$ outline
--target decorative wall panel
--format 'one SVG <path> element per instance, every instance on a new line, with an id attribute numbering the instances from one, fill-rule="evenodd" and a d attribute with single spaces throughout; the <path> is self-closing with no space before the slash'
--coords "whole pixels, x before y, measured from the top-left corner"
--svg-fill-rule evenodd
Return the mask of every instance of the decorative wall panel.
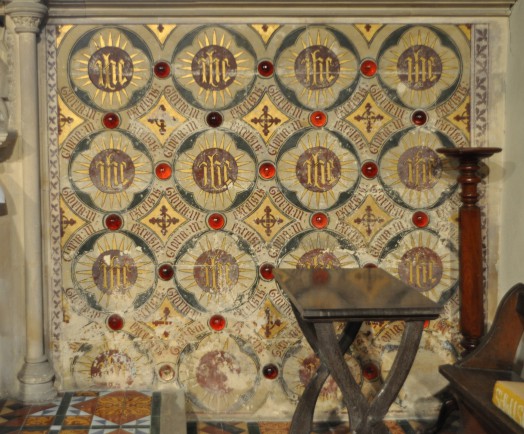
<path id="1" fill-rule="evenodd" d="M 60 181 L 50 187 L 55 269 L 52 324 L 54 363 L 61 389 L 184 388 L 191 410 L 202 418 L 211 413 L 249 418 L 287 418 L 318 363 L 295 323 L 289 305 L 273 279 L 273 267 L 326 268 L 373 266 L 383 267 L 445 307 L 443 317 L 427 324 L 414 371 L 392 409 L 391 414 L 420 412 L 441 385 L 435 366 L 455 359 L 457 319 L 457 187 L 451 166 L 435 150 L 440 147 L 469 146 L 472 135 L 481 143 L 487 125 L 472 110 L 472 43 L 476 32 L 487 32 L 487 27 L 463 25 L 215 25 L 62 25 L 48 28 L 50 155 L 51 177 Z M 365 392 L 371 396 L 387 375 L 403 328 L 402 323 L 367 323 L 346 358 Z M 342 408 L 336 384 L 328 380 L 319 401 L 324 416 Z"/>

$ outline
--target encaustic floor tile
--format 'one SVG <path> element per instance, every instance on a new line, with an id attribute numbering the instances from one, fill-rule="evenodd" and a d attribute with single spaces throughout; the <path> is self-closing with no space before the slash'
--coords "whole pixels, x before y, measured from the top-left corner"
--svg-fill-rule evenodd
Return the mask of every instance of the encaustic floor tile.
<path id="1" fill-rule="evenodd" d="M 190 434 L 288 434 L 290 422 L 225 422 L 221 421 L 187 422 L 187 431 L 182 430 L 177 432 L 177 427 L 171 425 L 162 427 L 160 423 L 162 396 L 161 392 L 118 391 L 116 392 L 87 392 L 65 393 L 56 401 L 47 405 L 28 405 L 9 399 L 0 400 L 0 434 L 33 434 L 37 433 L 48 434 L 179 434 L 183 432 Z M 391 434 L 420 434 L 429 423 L 404 421 L 386 421 Z M 328 423 L 315 423 L 312 434 L 346 434 L 350 432 L 348 424 L 338 422 Z M 442 434 L 462 434 L 461 427 L 456 416 L 450 420 Z"/>

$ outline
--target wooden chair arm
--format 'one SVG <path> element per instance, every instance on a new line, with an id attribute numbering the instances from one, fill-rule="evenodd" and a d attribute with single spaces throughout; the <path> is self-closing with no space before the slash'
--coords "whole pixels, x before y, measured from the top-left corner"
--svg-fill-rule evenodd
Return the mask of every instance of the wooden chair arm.
<path id="1" fill-rule="evenodd" d="M 472 368 L 502 370 L 507 371 L 513 370 L 515 355 L 524 330 L 524 283 L 518 283 L 511 288 L 501 301 L 499 305 L 491 328 L 478 347 L 466 356 L 456 366 Z"/>

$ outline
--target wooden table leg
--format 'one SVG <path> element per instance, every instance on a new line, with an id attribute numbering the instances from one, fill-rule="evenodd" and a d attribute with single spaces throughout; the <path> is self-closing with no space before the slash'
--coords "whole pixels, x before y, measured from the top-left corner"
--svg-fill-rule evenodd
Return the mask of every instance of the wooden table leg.
<path id="1" fill-rule="evenodd" d="M 322 362 L 317 371 L 305 388 L 294 412 L 289 434 L 299 434 L 310 433 L 312 429 L 314 410 L 321 390 L 330 373 L 325 364 Z M 347 323 L 345 328 L 337 343 L 337 347 L 345 354 L 358 333 L 361 323 Z M 315 329 L 312 323 L 304 322 L 300 315 L 292 305 L 297 321 L 303 333 L 313 350 L 318 354 L 318 341 Z"/>
<path id="2" fill-rule="evenodd" d="M 332 323 L 314 323 L 314 326 L 318 340 L 319 357 L 324 365 L 327 366 L 330 373 L 341 390 L 345 404 L 347 408 L 351 426 L 356 427 L 360 425 L 365 414 L 368 405 L 366 400 L 361 391 L 360 387 L 353 377 L 345 360 L 337 339 L 334 328 Z"/>
<path id="3" fill-rule="evenodd" d="M 384 384 L 370 405 L 367 417 L 367 423 L 372 425 L 383 420 L 389 408 L 397 396 L 407 377 L 410 371 L 419 347 L 420 341 L 422 336 L 424 321 L 411 321 L 406 322 L 402 338 L 393 364 Z"/>
<path id="4" fill-rule="evenodd" d="M 332 324 L 328 323 L 318 323 L 314 324 L 320 352 L 320 357 L 323 363 L 334 378 L 342 392 L 349 416 L 352 432 L 360 434 L 389 434 L 389 429 L 383 424 L 383 419 L 407 378 L 418 350 L 423 330 L 424 321 L 410 321 L 405 324 L 404 332 L 395 359 L 385 383 L 369 406 L 367 401 L 353 377 L 337 344 L 336 337 Z"/>

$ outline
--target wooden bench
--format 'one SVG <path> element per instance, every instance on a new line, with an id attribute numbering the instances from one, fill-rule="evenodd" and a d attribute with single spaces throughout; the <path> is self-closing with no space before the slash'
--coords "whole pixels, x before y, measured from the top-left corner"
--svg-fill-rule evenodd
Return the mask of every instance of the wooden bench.
<path id="1" fill-rule="evenodd" d="M 510 289 L 501 302 L 497 310 L 495 318 L 491 328 L 478 347 L 454 365 L 444 365 L 439 368 L 440 372 L 449 382 L 449 388 L 459 406 L 465 433 L 470 434 L 501 434 L 524 433 L 524 429 L 495 406 L 491 401 L 495 382 L 499 380 L 510 381 L 510 380 L 523 381 L 516 372 L 515 356 L 524 330 L 524 283 L 519 283 Z"/>

